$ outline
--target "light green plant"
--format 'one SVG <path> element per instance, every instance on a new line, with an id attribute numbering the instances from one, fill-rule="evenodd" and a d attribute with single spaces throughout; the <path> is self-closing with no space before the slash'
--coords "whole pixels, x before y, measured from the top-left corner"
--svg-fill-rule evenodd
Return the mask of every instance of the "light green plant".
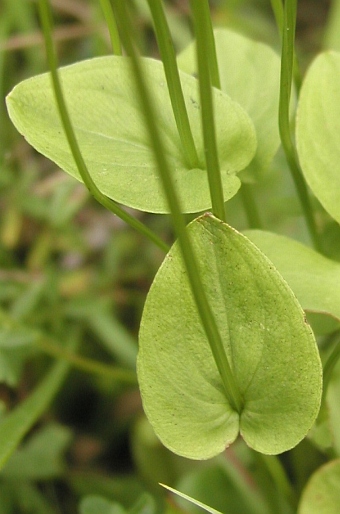
<path id="1" fill-rule="evenodd" d="M 294 46 L 297 0 L 271 2 L 283 37 L 281 58 L 268 46 L 226 29 L 212 30 L 208 1 L 190 2 L 196 40 L 176 58 L 161 0 L 148 1 L 163 62 L 137 55 L 129 7 L 123 0 L 116 0 L 112 11 L 109 2 L 101 2 L 116 55 L 87 60 L 58 70 L 52 35 L 51 15 L 47 0 L 40 0 L 39 7 L 51 73 L 35 76 L 17 85 L 7 97 L 8 114 L 18 130 L 36 150 L 49 158 L 68 173 L 84 183 L 96 199 L 167 253 L 147 296 L 140 328 L 137 373 L 145 413 L 162 443 L 176 454 L 193 459 L 208 459 L 220 454 L 240 436 L 251 449 L 262 454 L 270 476 L 286 494 L 287 513 L 297 506 L 278 461 L 265 459 L 292 449 L 306 438 L 331 457 L 339 455 L 332 433 L 334 421 L 332 401 L 326 413 L 327 390 L 322 391 L 321 351 L 325 369 L 324 386 L 328 385 L 339 355 L 337 344 L 340 315 L 338 285 L 340 264 L 322 255 L 322 224 L 318 222 L 320 207 L 314 205 L 318 199 L 324 210 L 321 214 L 340 222 L 339 146 L 340 122 L 340 54 L 329 50 L 316 57 L 303 80 L 294 90 L 293 77 L 299 77 Z M 263 230 L 252 191 L 269 181 L 273 159 L 281 141 L 307 227 L 303 239 L 309 238 L 315 249 L 291 238 Z M 119 204 L 152 213 L 170 214 L 176 239 L 170 249 L 160 237 L 122 208 Z M 40 397 L 40 389 L 4 421 L 5 435 L 15 427 L 13 443 L 0 446 L 4 462 L 44 406 L 38 401 L 20 432 L 17 417 L 26 413 L 30 401 Z M 340 490 L 331 487 L 332 473 L 338 473 L 338 463 L 334 461 L 310 480 L 330 498 L 326 512 L 333 513 Z M 241 197 L 251 227 L 243 234 L 228 224 L 228 202 Z M 97 512 L 101 501 L 106 512 L 120 511 L 116 504 L 92 498 L 82 505 L 81 512 Z M 315 337 L 320 333 L 336 336 L 325 352 L 318 346 Z M 298 511 L 304 513 L 310 504 L 310 486 L 303 495 Z M 47 379 L 50 397 L 59 381 Z M 184 214 L 196 215 L 188 225 Z M 315 335 L 305 315 L 310 313 Z M 331 330 L 324 316 L 332 317 Z"/>

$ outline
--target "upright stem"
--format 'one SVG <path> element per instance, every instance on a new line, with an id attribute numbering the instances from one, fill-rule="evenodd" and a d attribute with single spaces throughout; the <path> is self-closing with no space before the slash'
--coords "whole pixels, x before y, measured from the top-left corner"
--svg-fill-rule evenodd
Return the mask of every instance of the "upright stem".
<path id="1" fill-rule="evenodd" d="M 243 401 L 228 361 L 220 334 L 199 275 L 197 262 L 181 211 L 177 194 L 163 146 L 163 142 L 156 123 L 157 115 L 154 109 L 143 75 L 141 67 L 132 39 L 132 26 L 124 0 L 117 0 L 115 5 L 123 43 L 131 58 L 132 67 L 139 93 L 141 106 L 143 110 L 146 125 L 150 135 L 158 168 L 159 174 L 168 203 L 181 250 L 184 263 L 199 315 L 224 386 L 226 396 L 233 409 L 240 413 L 243 406 Z"/>
<path id="2" fill-rule="evenodd" d="M 225 209 L 223 188 L 217 147 L 214 115 L 213 100 L 210 68 L 207 64 L 212 56 L 207 51 L 206 41 L 211 43 L 211 22 L 208 21 L 206 9 L 202 9 L 203 5 L 207 4 L 207 0 L 200 2 L 196 0 L 190 0 L 191 9 L 193 14 L 195 28 L 198 70 L 200 94 L 202 125 L 206 162 L 212 206 L 212 210 L 215 216 L 225 221 Z M 209 18 L 211 14 L 208 12 Z M 210 51 L 212 49 L 210 44 Z"/>
<path id="3" fill-rule="evenodd" d="M 282 0 L 271 0 L 271 4 L 277 26 L 280 36 L 282 42 L 283 29 L 284 25 L 284 11 L 282 3 Z M 296 56 L 295 47 L 294 49 L 293 68 L 294 82 L 298 95 L 301 89 L 302 81 L 301 74 Z"/>
<path id="4" fill-rule="evenodd" d="M 176 58 L 171 36 L 162 5 L 162 0 L 148 0 L 149 7 L 152 15 L 157 40 L 163 64 L 174 115 L 177 127 L 182 144 L 184 154 L 186 157 L 190 168 L 195 168 L 199 167 L 199 161 L 191 129 L 182 90 L 178 68 L 176 62 Z"/>
<path id="5" fill-rule="evenodd" d="M 241 197 L 246 214 L 249 227 L 252 229 L 262 229 L 262 223 L 253 194 L 252 195 L 251 185 L 246 183 L 242 183 L 240 190 Z"/>
<path id="6" fill-rule="evenodd" d="M 279 32 L 280 36 L 282 35 L 284 20 L 284 13 L 283 9 L 282 0 L 271 0 L 271 5 L 274 15 L 275 19 Z"/>
<path id="7" fill-rule="evenodd" d="M 57 104 L 62 123 L 70 148 L 72 154 L 80 175 L 85 185 L 96 200 L 104 206 L 104 207 L 118 216 L 132 227 L 155 243 L 159 247 L 164 251 L 167 252 L 169 248 L 158 236 L 142 223 L 129 214 L 113 201 L 102 193 L 96 186 L 91 177 L 81 153 L 67 109 L 57 70 L 57 60 L 54 48 L 52 36 L 52 17 L 48 2 L 48 0 L 39 0 L 39 10 L 44 34 L 46 50 L 51 73 L 52 83 Z"/>
<path id="8" fill-rule="evenodd" d="M 101 7 L 104 14 L 105 18 L 109 31 L 112 48 L 114 54 L 118 55 L 122 55 L 122 49 L 116 22 L 110 1 L 111 0 L 100 0 Z"/>
<path id="9" fill-rule="evenodd" d="M 205 63 L 209 66 L 211 82 L 212 86 L 218 89 L 221 89 L 221 85 L 218 65 L 216 49 L 215 40 L 213 30 L 209 5 L 209 2 L 206 0 L 202 0 L 200 6 L 201 12 L 201 16 L 205 23 L 205 41 L 207 61 Z"/>
<path id="10" fill-rule="evenodd" d="M 316 249 L 320 250 L 321 245 L 318 236 L 314 217 L 306 184 L 300 167 L 296 150 L 291 136 L 289 111 L 291 92 L 293 65 L 297 0 L 286 0 L 284 8 L 284 26 L 282 42 L 281 72 L 280 89 L 279 118 L 279 127 L 282 144 L 302 207 L 311 238 Z"/>
<path id="11" fill-rule="evenodd" d="M 335 334 L 337 341 L 331 353 L 325 363 L 323 367 L 323 401 L 326 397 L 327 391 L 331 378 L 334 368 L 338 362 L 340 358 L 340 333 L 338 330 Z"/>
<path id="12" fill-rule="evenodd" d="M 295 512 L 297 504 L 297 498 L 294 490 L 287 476 L 286 472 L 279 459 L 276 455 L 267 455 L 259 453 L 256 453 L 256 456 L 260 462 L 262 461 L 266 467 L 277 489 L 277 491 L 281 492 L 282 496 L 286 498 L 291 509 L 291 512 Z"/>

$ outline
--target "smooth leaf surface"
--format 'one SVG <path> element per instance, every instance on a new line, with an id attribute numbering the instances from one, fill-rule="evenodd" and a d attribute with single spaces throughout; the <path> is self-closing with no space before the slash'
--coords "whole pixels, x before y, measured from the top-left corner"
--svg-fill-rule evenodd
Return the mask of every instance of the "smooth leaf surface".
<path id="1" fill-rule="evenodd" d="M 314 194 L 326 210 L 336 221 L 340 223 L 340 91 L 339 87 L 340 77 L 340 53 L 330 51 L 319 55 L 312 64 L 303 83 L 298 106 L 296 128 L 297 149 L 302 169 L 306 179 Z"/>
<path id="2" fill-rule="evenodd" d="M 129 58 L 109 56 L 84 61 L 61 69 L 60 73 L 68 106 L 82 154 L 95 183 L 103 193 L 120 203 L 145 211 L 164 213 L 169 212 L 155 163 L 152 148 L 142 115 L 138 99 L 138 92 L 131 72 Z M 158 61 L 144 58 L 143 70 L 157 113 L 157 122 L 163 138 L 168 159 L 179 194 L 184 212 L 197 212 L 211 207 L 201 130 L 200 109 L 197 80 L 182 72 L 181 78 L 190 122 L 200 161 L 200 168 L 190 169 L 186 162 L 173 115 L 162 63 Z M 8 111 L 14 124 L 32 146 L 55 162 L 64 170 L 80 179 L 63 132 L 55 104 L 49 74 L 44 74 L 27 80 L 17 85 L 7 98 Z M 251 120 L 243 109 L 225 94 L 217 90 L 213 93 L 216 109 L 216 128 L 225 200 L 235 195 L 241 183 L 234 173 L 243 169 L 253 157 L 256 146 L 256 138 Z"/>
<path id="3" fill-rule="evenodd" d="M 338 285 L 340 284 L 340 263 L 331 260 L 323 256 L 312 249 L 292 239 L 272 233 L 258 230 L 248 230 L 243 233 L 270 259 L 289 285 L 298 299 L 304 310 L 332 315 L 334 317 L 340 320 L 340 289 Z"/>
<path id="4" fill-rule="evenodd" d="M 256 154 L 247 169 L 247 179 L 253 181 L 259 178 L 266 171 L 280 144 L 280 139 L 277 120 L 279 100 L 280 58 L 269 46 L 226 29 L 216 29 L 214 33 L 222 90 L 245 109 L 251 118 L 255 126 L 258 144 Z M 178 58 L 179 67 L 189 74 L 197 72 L 195 49 L 195 44 L 191 44 L 182 52 Z"/>
<path id="5" fill-rule="evenodd" d="M 340 459 L 337 460 L 334 460 L 318 469 L 312 476 L 303 492 L 298 511 L 298 514 L 339 514 L 340 496 Z"/>
<path id="6" fill-rule="evenodd" d="M 321 365 L 314 338 L 302 310 L 290 289 L 271 263 L 247 238 L 210 215 L 204 215 L 190 224 L 188 230 L 198 259 L 202 281 L 216 320 L 234 376 L 244 400 L 244 406 L 241 416 L 232 409 L 226 398 L 221 380 L 195 306 L 177 242 L 171 249 L 156 276 L 147 298 L 141 322 L 138 364 L 138 374 L 144 409 L 156 433 L 165 445 L 178 454 L 195 459 L 209 458 L 221 452 L 241 434 L 250 447 L 267 454 L 280 453 L 296 445 L 307 433 L 314 421 L 319 408 L 321 391 Z"/>

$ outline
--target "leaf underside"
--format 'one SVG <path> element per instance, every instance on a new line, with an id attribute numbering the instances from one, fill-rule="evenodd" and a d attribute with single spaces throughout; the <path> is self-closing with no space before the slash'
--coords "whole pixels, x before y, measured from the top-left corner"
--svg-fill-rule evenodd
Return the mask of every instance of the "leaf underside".
<path id="1" fill-rule="evenodd" d="M 298 510 L 298 514 L 338 514 L 340 502 L 340 459 L 332 461 L 318 469 L 312 476 L 303 492 Z"/>
<path id="2" fill-rule="evenodd" d="M 277 119 L 279 102 L 280 58 L 269 46 L 251 39 L 227 29 L 216 29 L 214 32 L 221 84 L 221 89 L 244 108 L 254 123 L 258 143 L 255 155 L 248 167 L 242 173 L 242 180 L 253 182 L 261 178 L 268 168 L 279 147 L 280 141 Z M 178 61 L 179 67 L 184 71 L 192 74 L 197 72 L 197 67 L 195 51 L 195 43 L 191 43 L 179 56 Z"/>
<path id="3" fill-rule="evenodd" d="M 261 230 L 248 230 L 243 233 L 270 259 L 292 289 L 304 310 L 331 315 L 340 321 L 340 287 L 340 263 L 327 258 L 314 250 L 290 238 Z"/>
<path id="4" fill-rule="evenodd" d="M 305 436 L 313 423 L 319 409 L 321 390 L 321 365 L 315 341 L 309 326 L 305 321 L 303 311 L 286 283 L 263 254 L 245 237 L 210 215 L 205 215 L 190 223 L 188 229 L 199 264 L 200 275 L 224 343 L 227 355 L 244 402 L 244 407 L 241 415 L 233 411 L 226 398 L 221 380 L 206 337 L 198 316 L 177 242 L 171 249 L 156 276 L 147 298 L 141 324 L 138 363 L 138 376 L 145 411 L 156 433 L 165 445 L 178 454 L 195 459 L 211 458 L 221 452 L 241 434 L 249 446 L 263 453 L 276 454 L 292 448 Z"/>
<path id="5" fill-rule="evenodd" d="M 138 90 L 135 84 L 128 57 L 108 56 L 84 61 L 59 70 L 68 107 L 79 145 L 86 164 L 95 183 L 103 193 L 119 203 L 145 211 L 161 213 L 169 212 L 154 158 L 152 147 L 140 107 Z M 157 115 L 157 123 L 164 143 L 166 154 L 180 199 L 183 212 L 198 212 L 211 207 L 201 130 L 201 114 L 197 79 L 181 72 L 181 79 L 189 118 L 199 158 L 199 168 L 191 169 L 187 163 L 174 119 L 162 63 L 153 59 L 142 58 L 143 73 L 149 89 Z M 49 74 L 44 74 L 27 80 L 16 86 L 7 98 L 8 112 L 15 126 L 31 145 L 70 174 L 80 180 L 79 175 L 63 131 L 55 103 Z M 240 185 L 236 173 L 246 167 L 252 158 L 256 148 L 256 138 L 252 122 L 244 110 L 224 93 L 214 89 L 214 96 L 217 139 L 225 201 L 235 195 Z"/>
<path id="6" fill-rule="evenodd" d="M 299 100 L 296 124 L 297 149 L 303 173 L 311 189 L 325 209 L 336 221 L 340 223 L 340 90 L 339 86 L 340 78 L 340 53 L 330 51 L 319 55 L 312 64 L 304 80 Z"/>

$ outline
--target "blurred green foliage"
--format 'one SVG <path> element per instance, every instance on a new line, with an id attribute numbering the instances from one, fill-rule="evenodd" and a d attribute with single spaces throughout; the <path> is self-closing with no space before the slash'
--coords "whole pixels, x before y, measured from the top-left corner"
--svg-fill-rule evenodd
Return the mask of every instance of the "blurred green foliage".
<path id="1" fill-rule="evenodd" d="M 241 442 L 221 459 L 205 463 L 190 462 L 171 454 L 159 443 L 143 415 L 134 372 L 137 347 L 137 332 L 146 294 L 163 257 L 163 253 L 95 203 L 84 188 L 34 151 L 16 131 L 8 119 L 3 98 L 21 80 L 47 70 L 35 2 L 28 0 L 2 0 L 0 7 L 0 222 L 0 388 L 1 416 L 5 419 L 40 385 L 55 358 L 70 363 L 71 370 L 55 401 L 39 421 L 33 419 L 22 444 L 0 472 L 0 514 L 122 513 L 117 501 L 129 512 L 178 511 L 178 507 L 169 502 L 165 504 L 166 493 L 156 484 L 159 479 L 178 487 L 216 508 L 236 514 L 249 506 L 260 490 L 261 502 L 276 512 L 287 512 L 283 499 L 268 488 L 272 475 L 269 467 L 260 462 Z M 110 53 L 109 38 L 97 0 L 55 0 L 53 4 L 60 65 Z M 286 176 L 283 155 L 279 153 L 272 166 L 272 179 L 254 191 L 258 202 L 264 204 L 263 217 L 267 228 L 306 238 L 290 181 Z M 214 25 L 232 28 L 279 48 L 280 42 L 268 0 L 216 0 L 211 2 Z M 329 2 L 318 0 L 300 1 L 298 24 L 298 52 L 304 69 L 318 48 L 339 46 L 339 2 L 334 0 L 328 26 L 327 21 Z M 167 1 L 167 12 L 176 50 L 181 51 L 192 39 L 188 2 Z M 158 57 L 146 0 L 132 0 L 141 53 Z M 293 478 L 301 489 L 307 479 L 303 470 L 313 471 L 326 457 L 311 445 L 305 463 L 298 462 L 298 448 L 282 459 L 288 471 L 296 464 Z M 325 248 L 333 258 L 339 259 L 339 227 L 330 221 L 317 206 L 324 229 Z M 173 238 L 167 216 L 155 216 L 134 212 L 169 243 Z M 246 219 L 238 196 L 228 203 L 228 221 L 239 229 L 246 228 Z M 291 216 L 281 220 L 282 206 L 289 210 Z M 220 496 L 209 486 L 212 481 L 222 491 Z M 251 489 L 257 490 L 255 496 L 244 496 Z"/>

